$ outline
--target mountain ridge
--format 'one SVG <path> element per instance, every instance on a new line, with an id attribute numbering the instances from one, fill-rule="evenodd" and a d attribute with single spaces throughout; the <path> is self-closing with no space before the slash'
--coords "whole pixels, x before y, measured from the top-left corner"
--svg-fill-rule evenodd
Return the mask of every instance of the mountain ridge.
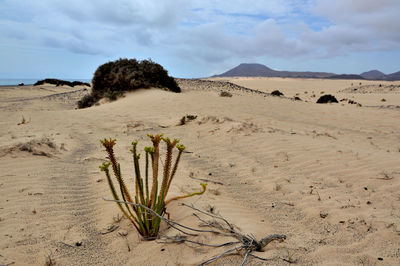
<path id="1" fill-rule="evenodd" d="M 271 77 L 294 78 L 316 78 L 339 79 L 345 79 L 378 80 L 386 80 L 391 81 L 400 80 L 400 71 L 393 73 L 387 75 L 378 70 L 372 70 L 359 74 L 338 74 L 327 72 L 299 71 L 283 71 L 275 70 L 266 66 L 262 64 L 256 63 L 242 63 L 237 66 L 223 73 L 218 75 L 214 75 L 213 77 L 236 77 L 240 76 L 251 77 Z"/>

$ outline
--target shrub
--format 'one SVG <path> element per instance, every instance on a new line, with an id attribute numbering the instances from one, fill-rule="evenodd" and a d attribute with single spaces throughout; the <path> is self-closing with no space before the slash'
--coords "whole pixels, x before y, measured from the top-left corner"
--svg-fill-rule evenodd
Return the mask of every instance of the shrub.
<path id="1" fill-rule="evenodd" d="M 275 90 L 271 92 L 271 95 L 276 96 L 283 96 L 284 94 L 278 90 Z"/>
<path id="2" fill-rule="evenodd" d="M 137 141 L 132 142 L 132 148 L 131 150 L 133 157 L 135 172 L 135 193 L 132 197 L 126 185 L 122 176 L 120 165 L 117 161 L 113 149 L 116 141 L 112 139 L 100 141 L 105 148 L 108 155 L 109 162 L 101 164 L 100 169 L 105 172 L 109 186 L 115 201 L 122 212 L 129 220 L 144 239 L 151 240 L 157 237 L 160 227 L 161 217 L 166 214 L 166 207 L 169 202 L 179 199 L 203 194 L 206 189 L 206 184 L 201 184 L 202 191 L 182 196 L 174 197 L 167 200 L 166 199 L 171 183 L 177 170 L 181 155 L 185 149 L 185 145 L 177 145 L 179 140 L 175 139 L 172 141 L 168 138 L 162 138 L 162 135 L 148 135 L 153 144 L 153 147 L 145 147 L 145 178 L 142 178 L 139 165 L 140 154 L 137 153 Z M 159 148 L 161 140 L 165 141 L 167 150 L 165 159 L 161 187 L 158 181 L 158 172 L 160 156 Z M 110 176 L 109 166 L 111 165 L 115 177 L 119 186 L 119 194 L 117 191 Z M 151 158 L 152 178 L 152 185 L 149 190 L 149 157 Z M 176 146 L 178 150 L 178 154 L 173 165 L 172 164 L 173 150 Z M 147 208 L 152 210 L 154 212 L 149 212 Z M 123 199 L 123 202 L 117 202 Z M 127 203 L 134 203 L 135 205 Z"/>
<path id="3" fill-rule="evenodd" d="M 124 96 L 123 92 L 117 91 L 112 91 L 110 90 L 106 92 L 104 96 L 106 98 L 110 101 L 114 101 L 118 99 L 119 98 Z"/>
<path id="4" fill-rule="evenodd" d="M 326 103 L 338 103 L 337 99 L 333 96 L 329 94 L 328 94 L 321 96 L 317 101 L 317 103 L 321 104 Z"/>
<path id="5" fill-rule="evenodd" d="M 124 92 L 144 88 L 154 87 L 163 88 L 175 92 L 181 92 L 181 90 L 174 78 L 168 76 L 168 72 L 160 65 L 150 60 L 137 61 L 136 59 L 120 59 L 116 61 L 106 63 L 98 67 L 94 74 L 92 81 L 92 99 L 95 102 L 88 101 L 89 98 L 80 100 L 92 104 L 90 105 L 85 105 L 86 108 L 92 105 L 105 96 L 110 100 L 115 100 L 124 94 Z"/>
<path id="6" fill-rule="evenodd" d="M 42 85 L 46 83 L 48 84 L 52 84 L 57 86 L 61 86 L 64 85 L 72 87 L 80 85 L 89 86 L 91 85 L 88 83 L 78 81 L 74 81 L 72 82 L 63 80 L 55 79 L 43 79 L 45 80 L 40 80 L 35 83 L 34 86 Z"/>
<path id="7" fill-rule="evenodd" d="M 229 92 L 225 91 L 221 91 L 220 94 L 221 97 L 232 97 L 232 94 Z"/>
<path id="8" fill-rule="evenodd" d="M 91 94 L 88 94 L 84 96 L 83 95 L 82 99 L 77 102 L 78 108 L 80 109 L 90 107 L 96 103 L 99 99 L 98 99 Z"/>
<path id="9" fill-rule="evenodd" d="M 72 84 L 72 87 L 77 86 L 86 86 L 90 87 L 91 85 L 89 83 L 85 82 L 78 81 L 74 81 L 70 84 Z"/>
<path id="10" fill-rule="evenodd" d="M 196 119 L 197 117 L 197 115 L 185 115 L 187 116 L 183 116 L 180 120 L 180 125 L 184 125 L 188 122 Z"/>
<path id="11" fill-rule="evenodd" d="M 141 88 L 147 88 L 152 87 L 165 88 L 173 92 L 182 92 L 173 77 L 168 76 L 168 72 L 160 65 L 150 60 L 137 61 L 136 59 L 120 59 L 116 61 L 106 63 L 98 67 L 94 74 L 92 81 L 93 87 L 93 95 L 99 98 L 103 97 L 106 92 L 113 91 L 122 92 L 135 90 Z"/>

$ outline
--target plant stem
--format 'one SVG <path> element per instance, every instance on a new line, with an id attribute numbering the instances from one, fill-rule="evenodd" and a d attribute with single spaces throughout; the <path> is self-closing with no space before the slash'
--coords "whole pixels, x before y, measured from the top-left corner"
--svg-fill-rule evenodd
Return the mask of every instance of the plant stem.
<path id="1" fill-rule="evenodd" d="M 154 151 L 152 158 L 153 181 L 152 186 L 151 192 L 149 205 L 152 206 L 152 205 L 156 200 L 156 195 L 158 187 L 158 172 L 159 152 L 159 144 L 161 140 L 161 135 L 157 135 L 153 136 L 154 135 L 149 135 L 150 138 L 153 143 L 153 147 Z"/>

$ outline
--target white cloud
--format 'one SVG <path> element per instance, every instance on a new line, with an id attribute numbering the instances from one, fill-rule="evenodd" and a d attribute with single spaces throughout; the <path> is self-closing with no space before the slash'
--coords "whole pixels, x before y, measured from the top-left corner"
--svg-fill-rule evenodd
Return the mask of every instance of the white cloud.
<path id="1" fill-rule="evenodd" d="M 329 19 L 332 25 L 323 29 L 321 32 L 317 32 L 313 35 L 319 35 L 319 38 L 326 38 L 331 42 L 330 46 L 337 46 L 338 49 L 348 50 L 354 50 L 354 47 L 363 50 L 388 50 L 400 48 L 400 31 L 397 29 L 400 24 L 400 17 L 398 13 L 400 9 L 400 1 L 396 0 L 384 0 L 380 1 L 370 0 L 352 0 L 354 1 L 340 0 L 333 1 L 325 0 L 319 0 L 314 8 L 312 9 L 315 14 Z"/>
<path id="2" fill-rule="evenodd" d="M 226 1 L 204 0 L 145 1 L 137 0 L 69 0 L 43 0 L 39 1 L 17 0 L 3 0 L 0 6 L 0 40 L 4 43 L 20 42 L 22 45 L 54 48 L 81 54 L 114 56 L 126 53 L 132 56 L 145 58 L 157 56 L 164 58 L 180 57 L 179 60 L 190 60 L 201 65 L 229 63 L 234 58 L 245 61 L 260 57 L 299 59 L 327 58 L 365 51 L 387 51 L 400 49 L 400 17 L 397 13 L 400 9 L 400 0 L 335 0 L 257 0 L 253 1 L 239 0 Z"/>

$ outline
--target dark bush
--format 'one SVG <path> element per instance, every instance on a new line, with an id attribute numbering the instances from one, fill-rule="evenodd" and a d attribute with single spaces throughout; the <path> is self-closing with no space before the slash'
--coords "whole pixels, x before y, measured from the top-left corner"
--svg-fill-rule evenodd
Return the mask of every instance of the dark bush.
<path id="1" fill-rule="evenodd" d="M 153 87 L 164 88 L 174 92 L 181 92 L 181 90 L 174 79 L 168 75 L 168 72 L 160 65 L 150 60 L 137 61 L 136 59 L 120 59 L 116 61 L 106 63 L 98 67 L 92 80 L 93 88 L 92 92 L 95 97 L 99 98 L 104 97 L 105 93 L 113 91 L 118 92 L 132 91 L 141 88 L 146 88 Z"/>
<path id="2" fill-rule="evenodd" d="M 225 91 L 221 91 L 220 94 L 221 97 L 232 97 L 232 94 L 229 92 Z"/>
<path id="3" fill-rule="evenodd" d="M 276 96 L 283 96 L 284 94 L 278 90 L 273 90 L 275 91 L 271 92 L 271 95 Z"/>
<path id="4" fill-rule="evenodd" d="M 72 82 L 63 80 L 55 79 L 43 79 L 45 80 L 40 80 L 35 83 L 34 86 L 42 85 L 46 83 L 48 84 L 52 84 L 57 86 L 61 86 L 64 85 L 72 87 L 80 85 L 89 86 L 91 84 L 78 81 L 74 81 Z"/>
<path id="5" fill-rule="evenodd" d="M 197 117 L 197 115 L 185 115 L 187 116 L 183 116 L 180 120 L 180 125 L 184 125 L 188 122 L 196 119 Z"/>
<path id="6" fill-rule="evenodd" d="M 94 97 L 92 94 L 87 94 L 80 100 L 77 103 L 79 109 L 90 107 L 96 103 L 99 99 Z"/>
<path id="7" fill-rule="evenodd" d="M 112 91 L 111 90 L 107 91 L 104 95 L 104 97 L 108 99 L 110 101 L 114 101 L 118 99 L 119 98 L 124 96 L 123 92 L 119 91 Z"/>
<path id="8" fill-rule="evenodd" d="M 72 87 L 77 86 L 86 86 L 90 87 L 91 85 L 89 83 L 85 82 L 77 81 L 73 81 L 72 83 Z"/>
<path id="9" fill-rule="evenodd" d="M 137 61 L 136 59 L 120 59 L 116 61 L 106 63 L 98 67 L 94 74 L 92 81 L 92 93 L 83 97 L 78 103 L 78 108 L 85 108 L 91 106 L 104 97 L 112 101 L 122 96 L 126 91 L 130 91 L 142 88 L 156 87 L 166 89 L 175 92 L 181 92 L 181 91 L 174 78 L 168 76 L 168 72 L 160 65 L 150 60 Z"/>
<path id="10" fill-rule="evenodd" d="M 317 101 L 317 103 L 321 103 L 319 104 L 326 103 L 338 103 L 337 99 L 333 96 L 329 94 L 328 94 L 321 96 Z"/>

